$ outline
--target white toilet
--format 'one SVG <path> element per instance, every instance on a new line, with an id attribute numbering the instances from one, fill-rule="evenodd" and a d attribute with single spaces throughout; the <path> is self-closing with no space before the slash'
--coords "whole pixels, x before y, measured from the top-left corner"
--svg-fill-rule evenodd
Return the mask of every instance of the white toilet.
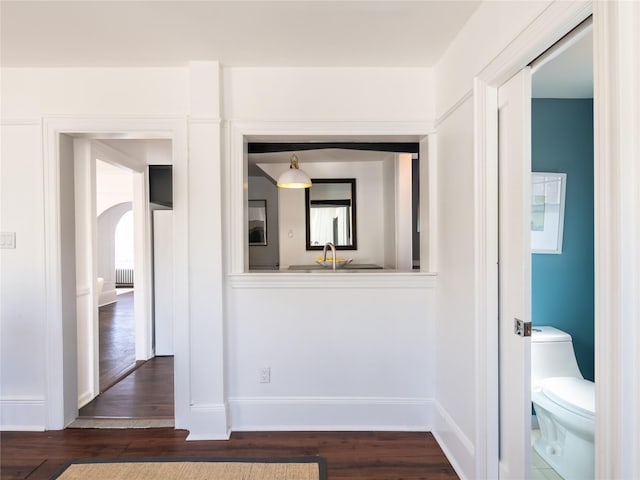
<path id="1" fill-rule="evenodd" d="M 535 450 L 554 470 L 566 480 L 586 480 L 594 478 L 595 387 L 593 382 L 584 379 L 578 367 L 570 335 L 554 327 L 542 326 L 535 326 L 532 333 L 531 358 L 532 400 L 540 429 L 540 435 L 534 443 Z"/>

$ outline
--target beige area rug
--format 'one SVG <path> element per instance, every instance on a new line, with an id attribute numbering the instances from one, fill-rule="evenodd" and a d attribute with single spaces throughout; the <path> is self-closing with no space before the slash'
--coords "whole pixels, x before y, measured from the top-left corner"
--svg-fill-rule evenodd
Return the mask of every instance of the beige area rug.
<path id="1" fill-rule="evenodd" d="M 73 460 L 64 465 L 51 479 L 66 480 L 162 480 L 166 479 L 195 480 L 326 480 L 326 467 L 322 457 L 298 457 L 291 458 L 248 459 L 244 458 L 186 458 L 94 459 Z"/>
<path id="2" fill-rule="evenodd" d="M 70 424 L 68 428 L 114 429 L 149 428 L 159 428 L 174 427 L 175 425 L 174 419 L 154 419 L 150 418 L 144 419 L 129 419 L 107 418 L 78 418 Z"/>

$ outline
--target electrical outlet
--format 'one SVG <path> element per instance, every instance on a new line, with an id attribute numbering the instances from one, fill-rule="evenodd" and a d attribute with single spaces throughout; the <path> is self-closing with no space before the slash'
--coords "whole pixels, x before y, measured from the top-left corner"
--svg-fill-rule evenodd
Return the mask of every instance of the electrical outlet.
<path id="1" fill-rule="evenodd" d="M 259 370 L 259 382 L 262 383 L 266 383 L 266 384 L 270 383 L 270 367 L 264 367 Z"/>
<path id="2" fill-rule="evenodd" d="M 16 232 L 0 232 L 0 248 L 7 249 L 16 249 Z"/>

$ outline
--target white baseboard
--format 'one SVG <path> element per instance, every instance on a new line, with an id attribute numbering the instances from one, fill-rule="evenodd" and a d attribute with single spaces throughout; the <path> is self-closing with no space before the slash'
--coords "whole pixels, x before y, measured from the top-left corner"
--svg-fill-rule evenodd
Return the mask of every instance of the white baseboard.
<path id="1" fill-rule="evenodd" d="M 473 442 L 471 441 L 439 402 L 434 401 L 434 427 L 432 432 L 438 443 L 456 472 L 460 479 L 473 478 L 475 469 L 475 450 Z"/>
<path id="2" fill-rule="evenodd" d="M 86 405 L 94 399 L 95 397 L 91 391 L 88 391 L 81 394 L 79 394 L 78 403 L 78 407 L 79 409 Z"/>
<path id="3" fill-rule="evenodd" d="M 117 292 L 115 288 L 107 290 L 103 290 L 100 294 L 98 303 L 100 307 L 113 303 L 117 301 Z"/>
<path id="4" fill-rule="evenodd" d="M 185 428 L 189 430 L 189 434 L 186 440 L 228 440 L 230 436 L 230 431 L 228 426 L 227 407 L 225 404 L 196 404 L 190 406 L 188 419 L 185 426 L 176 425 L 176 428 Z"/>
<path id="5" fill-rule="evenodd" d="M 234 397 L 229 399 L 230 429 L 235 431 L 430 431 L 432 426 L 432 417 L 433 403 L 431 399 L 425 398 L 338 397 Z"/>
<path id="6" fill-rule="evenodd" d="M 44 399 L 35 397 L 29 398 L 5 398 L 0 399 L 0 430 L 5 431 L 44 431 L 46 426 L 46 411 Z"/>

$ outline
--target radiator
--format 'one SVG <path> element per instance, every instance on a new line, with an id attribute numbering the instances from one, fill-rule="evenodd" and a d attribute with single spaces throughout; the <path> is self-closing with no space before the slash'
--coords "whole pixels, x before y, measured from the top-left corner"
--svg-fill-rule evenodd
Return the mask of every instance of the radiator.
<path id="1" fill-rule="evenodd" d="M 129 287 L 133 287 L 134 283 L 134 270 L 129 268 L 125 269 L 121 268 L 116 268 L 116 287 L 118 286 Z"/>

